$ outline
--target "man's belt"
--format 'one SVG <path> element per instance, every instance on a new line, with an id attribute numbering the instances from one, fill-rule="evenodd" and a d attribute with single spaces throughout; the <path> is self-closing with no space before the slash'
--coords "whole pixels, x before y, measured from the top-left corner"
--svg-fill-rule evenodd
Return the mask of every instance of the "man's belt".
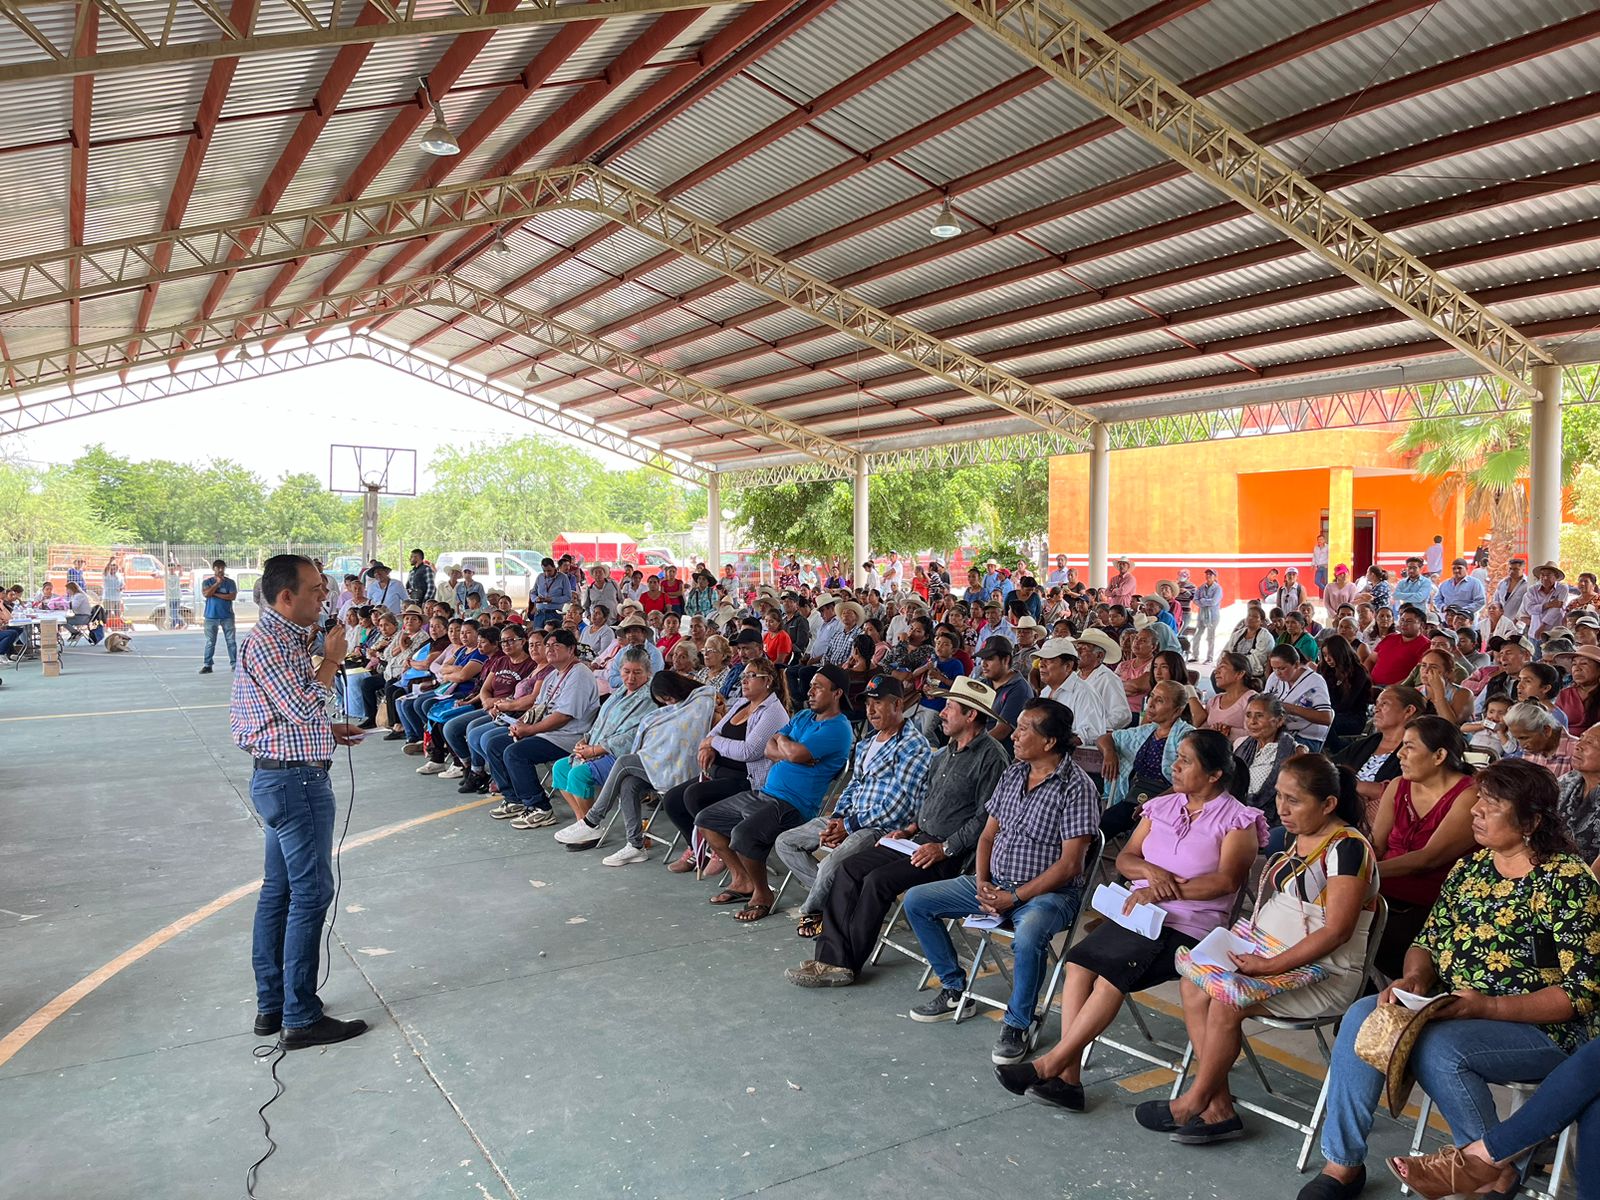
<path id="1" fill-rule="evenodd" d="M 269 770 L 314 769 L 327 770 L 331 764 L 331 760 L 287 760 L 257 757 L 253 759 L 255 770 Z"/>

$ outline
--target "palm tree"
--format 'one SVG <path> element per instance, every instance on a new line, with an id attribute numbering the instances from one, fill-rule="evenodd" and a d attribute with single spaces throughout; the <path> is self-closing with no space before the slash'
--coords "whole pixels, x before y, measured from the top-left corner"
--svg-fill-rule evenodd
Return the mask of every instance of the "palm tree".
<path id="1" fill-rule="evenodd" d="M 1459 496 L 1468 519 L 1489 521 L 1492 536 L 1489 567 L 1490 588 L 1503 576 L 1527 514 L 1526 485 L 1529 474 L 1530 417 L 1526 411 L 1423 419 L 1411 423 L 1390 447 L 1395 452 L 1415 456 L 1413 471 L 1422 479 L 1435 481 L 1434 509 L 1441 513 Z"/>

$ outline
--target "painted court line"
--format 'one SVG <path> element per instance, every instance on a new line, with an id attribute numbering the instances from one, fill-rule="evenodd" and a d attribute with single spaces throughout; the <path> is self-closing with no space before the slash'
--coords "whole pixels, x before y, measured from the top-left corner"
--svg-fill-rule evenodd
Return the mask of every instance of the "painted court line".
<path id="1" fill-rule="evenodd" d="M 235 888 L 168 925 L 108 962 L 52 999 L 0 1040 L 0 1066 L 4 1065 L 27 1044 L 83 999 L 122 971 L 181 934 L 245 897 L 260 890 L 260 880 Z M 430 822 L 481 807 L 492 802 L 494 797 L 486 797 L 370 831 L 346 840 L 344 853 Z"/>
<path id="2" fill-rule="evenodd" d="M 89 710 L 78 712 L 6 717 L 0 719 L 0 723 L 82 718 L 96 718 L 117 715 L 205 710 L 230 707 L 227 702 L 209 704 L 140 708 L 120 710 Z"/>

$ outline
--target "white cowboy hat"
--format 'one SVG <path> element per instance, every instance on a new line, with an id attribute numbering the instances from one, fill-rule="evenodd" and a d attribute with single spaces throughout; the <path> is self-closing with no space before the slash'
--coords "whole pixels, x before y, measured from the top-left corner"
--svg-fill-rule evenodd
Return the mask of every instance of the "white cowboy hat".
<path id="1" fill-rule="evenodd" d="M 1114 665 L 1121 661 L 1122 655 L 1120 647 L 1110 636 L 1100 629 L 1090 628 L 1081 633 L 1076 640 L 1080 645 L 1087 643 L 1101 650 L 1104 655 L 1104 660 L 1107 665 Z"/>

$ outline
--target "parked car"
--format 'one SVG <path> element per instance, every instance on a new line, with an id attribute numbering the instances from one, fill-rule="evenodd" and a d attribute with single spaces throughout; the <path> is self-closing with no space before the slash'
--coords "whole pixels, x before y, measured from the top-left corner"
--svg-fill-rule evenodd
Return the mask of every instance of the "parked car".
<path id="1" fill-rule="evenodd" d="M 503 554 L 498 551 L 446 551 L 439 555 L 436 562 L 439 586 L 443 587 L 445 578 L 452 567 L 473 570 L 475 578 L 486 588 L 497 590 L 510 596 L 517 607 L 525 606 L 529 597 L 532 577 L 539 572 L 538 559 L 531 559 L 509 552 Z"/>

